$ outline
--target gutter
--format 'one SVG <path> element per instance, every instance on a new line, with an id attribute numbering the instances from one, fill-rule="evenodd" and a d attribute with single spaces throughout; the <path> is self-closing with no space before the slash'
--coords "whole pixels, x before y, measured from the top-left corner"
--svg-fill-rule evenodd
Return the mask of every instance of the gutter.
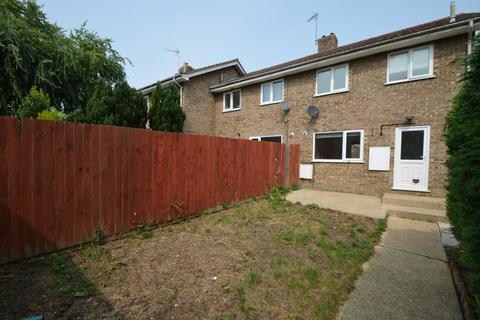
<path id="1" fill-rule="evenodd" d="M 285 69 L 250 78 L 229 84 L 219 85 L 210 87 L 210 92 L 217 93 L 227 91 L 238 88 L 257 83 L 275 79 L 309 70 L 316 69 L 340 63 L 383 52 L 396 50 L 401 48 L 432 41 L 457 35 L 467 33 L 470 26 L 466 24 L 466 20 L 455 24 L 458 26 L 452 28 L 452 24 L 425 31 L 415 34 L 403 37 L 384 41 L 379 44 L 374 44 L 367 46 L 362 49 L 358 48 L 344 51 L 328 56 L 317 61 L 304 62 L 284 68 Z M 480 19 L 476 18 L 469 21 L 473 22 Z M 474 27 L 478 27 L 480 23 L 475 23 Z"/>

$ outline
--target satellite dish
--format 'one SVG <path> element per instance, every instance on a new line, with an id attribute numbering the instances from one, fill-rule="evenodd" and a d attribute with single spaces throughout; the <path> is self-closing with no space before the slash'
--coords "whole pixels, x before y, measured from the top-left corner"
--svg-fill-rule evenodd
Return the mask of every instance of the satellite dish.
<path id="1" fill-rule="evenodd" d="M 289 111 L 289 108 L 288 103 L 284 102 L 280 103 L 280 105 L 281 109 L 285 112 Z"/>
<path id="2" fill-rule="evenodd" d="M 320 112 L 318 108 L 312 105 L 308 107 L 307 112 L 311 119 L 315 119 L 318 118 Z"/>

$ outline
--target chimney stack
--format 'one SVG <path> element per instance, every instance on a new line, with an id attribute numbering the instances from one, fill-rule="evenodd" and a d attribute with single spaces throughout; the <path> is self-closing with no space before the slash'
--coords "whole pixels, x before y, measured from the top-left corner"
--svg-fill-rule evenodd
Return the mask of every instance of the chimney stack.
<path id="1" fill-rule="evenodd" d="M 338 41 L 336 35 L 333 33 L 328 34 L 330 35 L 323 36 L 317 40 L 318 50 L 319 53 L 328 51 L 334 49 L 338 47 Z"/>
<path id="2" fill-rule="evenodd" d="M 186 73 L 190 72 L 195 69 L 193 68 L 186 62 L 184 62 L 184 63 L 178 70 L 179 73 Z"/>
<path id="3" fill-rule="evenodd" d="M 456 20 L 456 5 L 455 1 L 451 1 L 450 6 L 450 23 L 454 23 Z"/>

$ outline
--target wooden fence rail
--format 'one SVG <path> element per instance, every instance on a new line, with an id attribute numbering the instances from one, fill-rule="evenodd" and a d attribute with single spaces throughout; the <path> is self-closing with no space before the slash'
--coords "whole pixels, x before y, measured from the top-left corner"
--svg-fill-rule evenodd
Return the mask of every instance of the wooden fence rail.
<path id="1" fill-rule="evenodd" d="M 164 222 L 192 215 L 227 202 L 236 202 L 264 193 L 276 184 L 292 184 L 298 182 L 299 156 L 299 146 L 206 136 L 149 131 L 140 129 L 24 119 L 20 123 L 16 118 L 0 117 L 0 262 L 12 261 L 53 251 L 90 241 L 96 228 L 100 227 L 106 236 L 126 232 L 139 223 Z"/>

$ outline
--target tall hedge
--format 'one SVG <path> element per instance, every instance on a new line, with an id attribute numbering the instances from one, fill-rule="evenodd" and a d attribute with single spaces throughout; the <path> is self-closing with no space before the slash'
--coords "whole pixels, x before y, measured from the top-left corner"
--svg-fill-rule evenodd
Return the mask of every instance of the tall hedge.
<path id="1" fill-rule="evenodd" d="M 458 94 L 454 99 L 450 110 L 447 116 L 447 126 L 446 139 L 449 157 L 447 162 L 449 182 L 448 180 L 447 213 L 453 227 L 453 232 L 459 241 L 464 265 L 472 271 L 472 282 L 474 294 L 473 307 L 475 313 L 480 319 L 480 56 L 479 39 L 477 36 L 472 54 L 466 60 L 466 73 L 462 81 L 462 85 Z"/>
<path id="2" fill-rule="evenodd" d="M 183 129 L 186 116 L 180 105 L 180 93 L 178 87 L 174 85 L 170 85 L 163 87 L 158 83 L 152 94 L 151 103 L 151 107 L 149 114 L 150 128 L 154 130 L 176 132 L 183 132 Z"/>

